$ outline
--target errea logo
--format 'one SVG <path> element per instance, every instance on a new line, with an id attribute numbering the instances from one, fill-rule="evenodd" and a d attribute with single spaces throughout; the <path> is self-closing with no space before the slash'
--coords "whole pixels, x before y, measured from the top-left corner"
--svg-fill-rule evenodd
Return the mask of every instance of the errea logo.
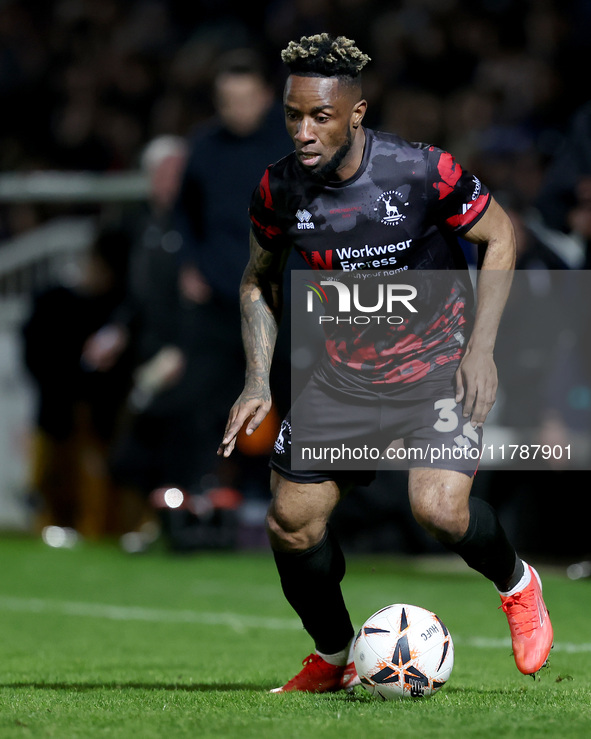
<path id="1" fill-rule="evenodd" d="M 315 229 L 314 223 L 311 222 L 312 214 L 305 209 L 299 209 L 296 213 L 296 217 L 298 220 L 297 228 L 301 230 L 302 229 Z"/>
<path id="2" fill-rule="evenodd" d="M 475 200 L 477 200 L 481 193 L 481 183 L 479 179 L 475 176 L 473 176 L 474 188 L 473 193 L 471 197 L 472 202 L 462 205 L 462 214 L 464 215 L 473 205 Z"/>

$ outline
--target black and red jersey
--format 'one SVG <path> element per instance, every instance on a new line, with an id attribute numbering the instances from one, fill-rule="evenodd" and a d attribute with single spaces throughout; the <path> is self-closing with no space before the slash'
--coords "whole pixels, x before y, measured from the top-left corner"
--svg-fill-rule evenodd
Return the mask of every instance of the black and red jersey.
<path id="1" fill-rule="evenodd" d="M 458 238 L 475 224 L 489 206 L 490 194 L 479 180 L 460 166 L 449 153 L 433 146 L 408 142 L 395 135 L 365 129 L 366 141 L 361 165 L 355 175 L 347 180 L 324 183 L 314 179 L 300 166 L 294 152 L 268 167 L 251 200 L 250 215 L 253 231 L 261 247 L 270 251 L 293 247 L 312 269 L 357 273 L 361 270 L 377 270 L 387 274 L 400 270 L 467 270 L 467 265 Z M 465 306 L 469 299 L 466 286 L 457 283 L 432 316 L 422 317 L 420 325 L 409 321 L 403 327 L 347 326 L 343 324 L 328 331 L 327 348 L 332 366 L 342 375 L 375 383 L 409 382 L 419 379 L 444 362 L 460 357 L 465 338 L 461 335 Z"/>

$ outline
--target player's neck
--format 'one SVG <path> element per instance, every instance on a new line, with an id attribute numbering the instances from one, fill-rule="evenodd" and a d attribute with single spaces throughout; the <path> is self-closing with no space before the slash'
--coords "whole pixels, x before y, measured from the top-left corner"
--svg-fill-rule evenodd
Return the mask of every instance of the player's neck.
<path id="1" fill-rule="evenodd" d="M 343 181 L 348 179 L 354 176 L 361 165 L 363 159 L 366 137 L 363 127 L 360 127 L 354 131 L 354 138 L 349 155 L 343 165 L 336 173 L 338 180 Z"/>

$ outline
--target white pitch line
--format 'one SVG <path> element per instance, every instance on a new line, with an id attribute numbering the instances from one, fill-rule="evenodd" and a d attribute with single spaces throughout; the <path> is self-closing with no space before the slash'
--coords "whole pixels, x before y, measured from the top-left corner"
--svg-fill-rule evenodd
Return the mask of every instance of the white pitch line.
<path id="1" fill-rule="evenodd" d="M 118 606 L 109 604 L 0 596 L 0 612 L 35 613 L 51 613 L 65 616 L 86 617 L 119 621 L 139 621 L 161 623 L 178 623 L 223 626 L 242 633 L 250 629 L 257 629 L 291 631 L 302 628 L 300 621 L 294 618 L 273 618 L 247 615 L 228 612 L 203 612 L 187 610 L 158 609 L 134 606 Z M 511 638 L 463 637 L 452 634 L 454 645 L 490 649 L 511 649 Z M 553 652 L 578 653 L 591 653 L 591 643 L 555 642 Z"/>
<path id="2" fill-rule="evenodd" d="M 460 637 L 456 637 L 452 635 L 454 645 L 474 647 L 477 648 L 489 648 L 493 649 L 497 648 L 510 649 L 512 648 L 510 637 L 502 638 L 470 637 L 464 638 Z M 554 642 L 553 652 L 578 653 L 584 653 L 591 652 L 591 643 L 581 643 L 579 644 L 567 642 Z"/>
<path id="3" fill-rule="evenodd" d="M 133 606 L 121 606 L 99 603 L 77 602 L 0 596 L 0 610 L 29 613 L 53 613 L 67 616 L 88 617 L 120 621 L 140 621 L 164 623 L 189 623 L 225 626 L 241 633 L 250 628 L 257 628 L 277 630 L 291 630 L 302 627 L 298 620 L 283 618 L 269 618 L 224 612 L 203 612 L 187 610 L 157 609 Z"/>

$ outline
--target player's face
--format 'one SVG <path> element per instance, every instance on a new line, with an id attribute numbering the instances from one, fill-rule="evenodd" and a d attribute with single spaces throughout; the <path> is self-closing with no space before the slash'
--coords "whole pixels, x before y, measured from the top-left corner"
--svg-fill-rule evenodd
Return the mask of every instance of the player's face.
<path id="1" fill-rule="evenodd" d="M 354 174 L 360 165 L 363 152 L 363 136 L 358 136 L 359 126 L 365 112 L 366 104 L 364 100 L 358 101 L 357 89 L 342 83 L 337 78 L 317 77 L 307 77 L 292 75 L 287 80 L 284 95 L 284 105 L 287 130 L 295 145 L 297 159 L 302 167 L 313 176 L 322 179 L 346 179 Z"/>

